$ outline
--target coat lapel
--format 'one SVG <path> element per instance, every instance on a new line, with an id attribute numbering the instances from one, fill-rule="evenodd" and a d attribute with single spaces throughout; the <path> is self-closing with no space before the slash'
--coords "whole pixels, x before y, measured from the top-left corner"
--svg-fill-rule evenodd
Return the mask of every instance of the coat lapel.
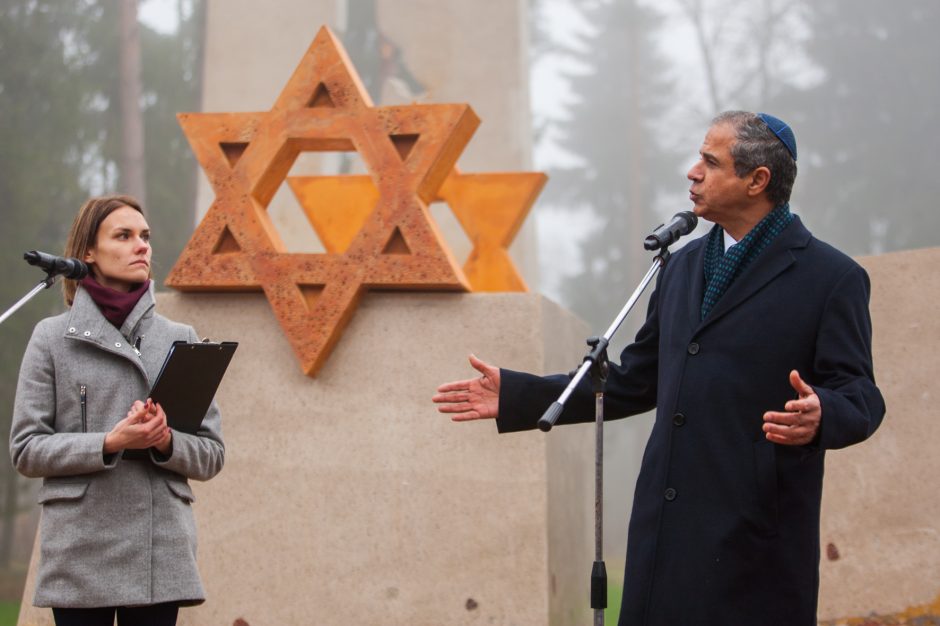
<path id="1" fill-rule="evenodd" d="M 66 338 L 85 342 L 130 361 L 149 382 L 149 377 L 141 360 L 131 348 L 131 340 L 126 337 L 105 318 L 87 292 L 79 286 L 76 292 L 70 313 Z M 152 283 L 151 289 L 142 296 L 125 323 L 125 328 L 129 323 L 135 325 L 152 316 L 155 302 Z"/>
<path id="2" fill-rule="evenodd" d="M 684 261 L 686 265 L 684 272 L 687 282 L 689 326 L 690 329 L 697 329 L 701 323 L 700 315 L 704 293 L 704 258 L 706 247 L 707 235 L 698 240 L 702 244 L 685 256 Z"/>
<path id="3" fill-rule="evenodd" d="M 798 216 L 794 216 L 794 220 L 769 246 L 731 285 L 718 301 L 706 318 L 697 324 L 697 333 L 740 305 L 779 275 L 795 262 L 794 249 L 803 248 L 808 244 L 811 235 Z M 694 312 L 696 316 L 700 316 L 702 295 L 704 291 L 700 290 Z M 700 280 L 704 282 L 702 267 L 703 258 L 695 268 L 701 276 Z"/>
<path id="4" fill-rule="evenodd" d="M 685 246 L 682 250 L 687 253 L 682 255 L 682 259 L 675 262 L 684 264 L 679 274 L 685 282 L 681 289 L 689 296 L 686 305 L 686 314 L 689 330 L 693 331 L 697 329 L 701 323 L 702 305 L 702 298 L 705 293 L 705 273 L 703 269 L 705 261 L 705 242 L 709 239 L 707 235 L 697 239 Z"/>

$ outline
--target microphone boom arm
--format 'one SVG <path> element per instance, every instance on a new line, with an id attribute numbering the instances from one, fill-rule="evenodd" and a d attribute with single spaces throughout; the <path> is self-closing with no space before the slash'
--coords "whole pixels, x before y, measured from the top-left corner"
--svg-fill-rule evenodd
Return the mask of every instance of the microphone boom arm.
<path id="1" fill-rule="evenodd" d="M 0 325 L 14 313 L 39 292 L 50 287 L 54 284 L 56 278 L 55 274 L 49 273 L 46 278 L 39 282 L 35 287 L 0 316 Z"/>
<path id="2" fill-rule="evenodd" d="M 24 253 L 23 258 L 31 265 L 36 266 L 46 272 L 46 278 L 39 282 L 35 287 L 0 316 L 0 325 L 40 291 L 50 288 L 55 282 L 57 276 L 61 275 L 71 279 L 79 280 L 88 274 L 88 266 L 79 259 L 59 257 L 34 250 Z"/>
<path id="3" fill-rule="evenodd" d="M 591 348 L 584 358 L 568 385 L 558 398 L 544 413 L 538 422 L 538 428 L 544 432 L 549 432 L 562 412 L 565 404 L 581 381 L 605 353 L 610 341 L 660 268 L 664 266 L 671 254 L 665 246 L 654 259 L 653 263 L 638 286 L 602 337 L 591 337 L 588 341 Z"/>
<path id="4" fill-rule="evenodd" d="M 611 339 L 634 306 L 642 293 L 671 255 L 666 246 L 662 246 L 653 263 L 637 288 L 602 337 L 592 337 L 587 340 L 590 349 L 564 391 L 550 406 L 538 421 L 538 428 L 545 432 L 549 431 L 563 412 L 565 403 L 586 375 L 590 372 L 595 399 L 595 511 L 594 521 L 595 531 L 595 559 L 592 567 L 590 587 L 590 603 L 594 613 L 594 626 L 604 626 L 604 611 L 607 607 L 607 581 L 606 566 L 603 560 L 603 456 L 604 388 L 609 370 L 607 350 Z"/>

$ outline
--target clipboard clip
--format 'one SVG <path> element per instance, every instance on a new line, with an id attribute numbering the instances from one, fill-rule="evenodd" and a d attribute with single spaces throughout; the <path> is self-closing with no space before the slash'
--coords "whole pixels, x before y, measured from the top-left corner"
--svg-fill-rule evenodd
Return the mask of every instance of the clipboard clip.
<path id="1" fill-rule="evenodd" d="M 217 342 L 211 341 L 209 337 L 203 337 L 199 343 L 206 345 L 210 345 L 218 347 L 220 350 L 223 348 L 223 344 L 228 342 Z"/>

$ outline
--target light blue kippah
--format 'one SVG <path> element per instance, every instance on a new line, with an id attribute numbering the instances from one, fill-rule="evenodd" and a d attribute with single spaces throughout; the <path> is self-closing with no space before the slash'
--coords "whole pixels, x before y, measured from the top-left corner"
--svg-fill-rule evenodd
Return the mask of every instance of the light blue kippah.
<path id="1" fill-rule="evenodd" d="M 778 118 L 765 113 L 758 113 L 757 116 L 766 123 L 769 128 L 785 146 L 795 161 L 797 160 L 797 152 L 795 136 L 790 126 Z"/>

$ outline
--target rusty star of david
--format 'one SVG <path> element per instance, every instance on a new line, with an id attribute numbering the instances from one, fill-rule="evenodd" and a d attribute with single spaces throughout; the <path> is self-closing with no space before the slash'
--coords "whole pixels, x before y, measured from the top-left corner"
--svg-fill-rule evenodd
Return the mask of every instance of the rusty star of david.
<path id="1" fill-rule="evenodd" d="M 270 111 L 257 113 L 183 113 L 177 117 L 217 196 L 165 281 L 168 286 L 185 291 L 263 290 L 306 373 L 313 376 L 323 364 L 352 315 L 364 290 L 371 287 L 436 290 L 467 290 L 467 279 L 449 252 L 428 211 L 428 204 L 434 199 L 480 121 L 467 104 L 374 107 L 339 42 L 328 29 L 322 27 Z M 378 192 L 377 202 L 342 253 L 308 254 L 287 252 L 265 210 L 299 154 L 305 151 L 354 151 L 358 151 Z"/>
<path id="2" fill-rule="evenodd" d="M 444 202 L 451 208 L 473 245 L 470 255 L 462 268 L 473 291 L 503 292 L 508 291 L 526 291 L 527 287 L 507 252 L 548 177 L 539 172 L 516 172 L 463 174 L 455 167 L 441 187 L 435 200 Z M 286 179 L 328 252 L 342 253 L 346 250 L 378 201 L 379 195 L 369 176 L 299 176 Z"/>

